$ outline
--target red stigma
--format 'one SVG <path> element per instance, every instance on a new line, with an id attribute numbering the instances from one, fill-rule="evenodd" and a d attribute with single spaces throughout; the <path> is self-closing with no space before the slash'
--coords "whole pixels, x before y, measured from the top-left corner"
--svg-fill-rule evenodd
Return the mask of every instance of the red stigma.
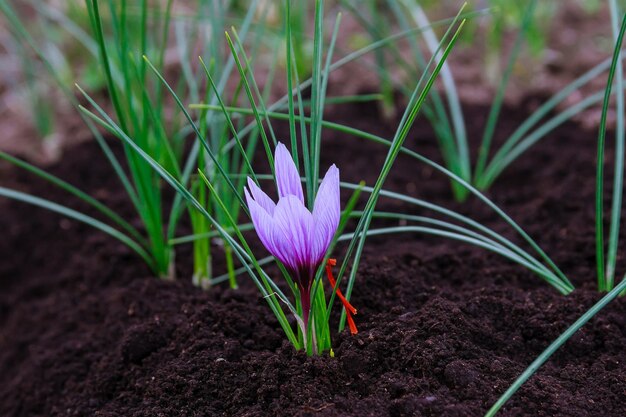
<path id="1" fill-rule="evenodd" d="M 346 315 L 351 334 L 357 334 L 358 332 L 356 325 L 352 316 L 357 314 L 357 310 L 349 302 L 344 296 L 339 288 L 336 288 L 335 291 L 337 296 L 341 301 L 343 305 L 346 312 Z M 332 267 L 336 265 L 336 259 L 328 259 L 326 266 L 326 274 L 329 281 L 332 287 L 335 288 L 336 286 L 336 281 L 332 273 Z"/>

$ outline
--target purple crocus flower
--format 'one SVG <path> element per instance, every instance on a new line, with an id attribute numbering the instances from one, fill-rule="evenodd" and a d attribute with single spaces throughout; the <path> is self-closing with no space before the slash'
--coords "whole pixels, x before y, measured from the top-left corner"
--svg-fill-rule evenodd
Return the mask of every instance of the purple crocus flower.
<path id="1" fill-rule="evenodd" d="M 339 224 L 340 214 L 339 169 L 333 164 L 328 170 L 318 190 L 312 212 L 306 208 L 300 176 L 290 153 L 283 144 L 278 143 L 275 153 L 275 175 L 279 199 L 277 204 L 249 178 L 245 195 L 253 224 L 261 241 L 271 254 L 283 263 L 300 290 L 304 324 L 308 323 L 310 304 L 310 293 L 313 280 Z"/>

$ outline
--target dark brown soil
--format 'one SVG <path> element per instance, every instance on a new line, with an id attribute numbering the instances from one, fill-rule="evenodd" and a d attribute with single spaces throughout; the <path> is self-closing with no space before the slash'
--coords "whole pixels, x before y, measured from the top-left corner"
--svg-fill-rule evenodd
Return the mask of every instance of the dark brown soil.
<path id="1" fill-rule="evenodd" d="M 335 357 L 308 358 L 288 345 L 269 309 L 245 277 L 239 291 L 218 287 L 204 293 L 190 284 L 188 248 L 180 248 L 178 282 L 166 282 L 153 278 L 141 262 L 122 244 L 75 222 L 17 203 L 0 200 L 0 225 L 4 238 L 0 243 L 0 410 L 1 416 L 407 416 L 481 416 L 524 368 L 554 339 L 600 297 L 594 290 L 593 209 L 595 134 L 568 124 L 521 158 L 496 184 L 489 194 L 540 243 L 579 288 L 566 298 L 530 273 L 493 254 L 453 242 L 416 235 L 379 238 L 369 240 L 352 302 L 359 309 L 357 337 L 344 332 L 334 337 Z M 509 416 L 626 416 L 626 300 L 616 300 L 581 330 L 517 393 L 501 414 Z M 447 180 L 413 161 L 402 156 L 385 187 L 458 209 L 510 236 L 507 227 L 480 203 L 452 204 Z M 114 193 L 118 186 L 94 144 L 85 144 L 71 150 L 53 172 L 72 180 L 123 213 L 133 216 L 125 199 Z M 384 155 L 383 148 L 330 132 L 324 132 L 324 168 L 331 161 L 338 163 L 344 180 L 372 182 Z M 365 105 L 334 113 L 334 119 L 389 136 L 392 130 L 378 122 L 373 106 Z M 1 167 L 2 183 L 67 203 L 67 198 L 36 179 Z M 434 157 L 437 153 L 430 131 L 420 121 L 407 145 Z M 488 109 L 474 108 L 466 114 L 472 138 L 477 136 Z M 514 128 L 525 107 L 506 110 L 501 135 Z M 381 208 L 419 213 L 414 207 L 382 199 Z"/>

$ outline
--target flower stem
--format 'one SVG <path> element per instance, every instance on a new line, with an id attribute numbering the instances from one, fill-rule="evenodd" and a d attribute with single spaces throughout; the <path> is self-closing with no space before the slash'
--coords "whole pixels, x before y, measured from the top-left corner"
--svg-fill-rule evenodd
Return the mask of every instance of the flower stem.
<path id="1" fill-rule="evenodd" d="M 225 248 L 224 246 L 228 274 L 229 280 L 230 288 L 237 289 L 238 285 L 235 273 L 232 248 L 229 244 L 225 244 Z"/>
<path id="2" fill-rule="evenodd" d="M 305 327 L 305 338 L 308 337 L 309 319 L 311 303 L 310 295 L 310 291 L 300 286 L 302 313 L 303 320 Z"/>
<path id="3" fill-rule="evenodd" d="M 315 354 L 315 329 L 309 321 L 310 317 L 311 303 L 311 298 L 310 294 L 311 290 L 299 285 L 301 305 L 302 309 L 302 317 L 304 325 L 304 342 L 305 350 L 308 356 Z M 309 341 L 313 341 L 310 345 Z"/>

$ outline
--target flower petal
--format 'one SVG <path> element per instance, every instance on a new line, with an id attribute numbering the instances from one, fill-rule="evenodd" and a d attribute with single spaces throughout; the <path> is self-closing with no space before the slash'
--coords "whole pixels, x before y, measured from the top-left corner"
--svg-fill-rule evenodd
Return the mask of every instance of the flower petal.
<path id="1" fill-rule="evenodd" d="M 321 261 L 330 244 L 339 224 L 340 214 L 339 169 L 333 164 L 328 170 L 320 186 L 314 203 L 313 216 L 315 226 L 313 244 L 313 256 L 318 264 Z"/>
<path id="2" fill-rule="evenodd" d="M 258 236 L 261 241 L 271 254 L 275 256 L 277 252 L 273 242 L 274 242 L 273 236 L 275 227 L 273 218 L 271 216 L 260 204 L 255 201 L 247 190 L 245 190 L 245 194 L 252 221 Z"/>
<path id="3" fill-rule="evenodd" d="M 282 198 L 289 195 L 296 196 L 304 205 L 304 199 L 302 186 L 299 174 L 291 155 L 287 149 L 282 143 L 278 143 L 275 153 L 275 170 L 276 182 L 278 190 L 279 198 Z"/>
<path id="4" fill-rule="evenodd" d="M 272 216 L 274 212 L 276 205 L 268 195 L 260 189 L 252 179 L 248 176 L 248 187 L 255 201 Z"/>
<path id="5" fill-rule="evenodd" d="M 274 216 L 274 246 L 277 252 L 277 256 L 291 271 L 296 273 L 303 272 L 310 273 L 312 268 L 318 265 L 313 263 L 311 257 L 312 250 L 311 245 L 314 229 L 313 216 L 299 199 L 291 195 L 280 199 L 277 205 Z M 302 279 L 308 279 L 311 277 L 298 277 Z"/>

